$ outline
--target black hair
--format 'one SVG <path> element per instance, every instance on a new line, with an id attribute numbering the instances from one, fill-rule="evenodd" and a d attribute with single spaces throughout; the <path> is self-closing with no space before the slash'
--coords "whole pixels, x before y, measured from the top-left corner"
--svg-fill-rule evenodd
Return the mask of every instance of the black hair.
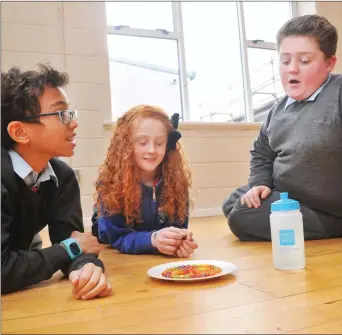
<path id="1" fill-rule="evenodd" d="M 6 72 L 1 72 L 1 146 L 8 150 L 13 147 L 15 143 L 8 133 L 7 128 L 8 124 L 13 121 L 21 121 L 26 115 L 37 115 L 41 113 L 40 106 L 38 99 L 44 92 L 46 86 L 54 88 L 67 86 L 69 79 L 67 74 L 58 71 L 50 66 L 42 64 L 38 64 L 38 71 L 30 71 L 22 72 L 19 67 L 11 67 L 6 74 Z"/>

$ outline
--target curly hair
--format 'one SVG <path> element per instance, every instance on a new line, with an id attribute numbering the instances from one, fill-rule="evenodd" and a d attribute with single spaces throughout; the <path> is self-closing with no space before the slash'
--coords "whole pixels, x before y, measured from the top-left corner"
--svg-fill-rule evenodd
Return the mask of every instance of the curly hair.
<path id="1" fill-rule="evenodd" d="M 163 123 L 169 132 L 172 130 L 171 123 L 166 113 L 158 107 L 147 105 L 140 105 L 132 108 L 119 118 L 113 133 L 104 164 L 99 169 L 99 175 L 95 184 L 96 190 L 96 199 L 97 205 L 100 215 L 111 215 L 119 213 L 125 216 L 127 224 L 132 225 L 140 218 L 141 198 L 141 187 L 138 174 L 138 169 L 134 157 L 132 134 L 132 123 L 139 118 L 151 118 L 159 120 Z M 163 209 L 168 218 L 173 221 L 183 222 L 188 214 L 189 208 L 192 204 L 189 198 L 189 194 L 188 190 L 191 185 L 191 174 L 183 155 L 182 148 L 178 142 L 175 150 L 167 150 L 164 158 L 159 167 L 163 180 L 163 185 L 159 204 Z"/>
<path id="2" fill-rule="evenodd" d="M 58 87 L 63 87 L 67 85 L 69 81 L 68 75 L 66 73 L 62 73 L 49 66 L 42 64 L 38 64 L 39 71 L 31 71 L 21 72 L 20 68 L 16 67 L 9 69 L 7 73 L 1 72 L 1 79 L 1 145 L 8 150 L 13 147 L 15 143 L 9 135 L 7 131 L 7 127 L 10 122 L 22 120 L 25 115 L 36 115 L 41 113 L 40 106 L 38 99 L 44 92 L 44 88 L 47 86 L 55 88 Z"/>

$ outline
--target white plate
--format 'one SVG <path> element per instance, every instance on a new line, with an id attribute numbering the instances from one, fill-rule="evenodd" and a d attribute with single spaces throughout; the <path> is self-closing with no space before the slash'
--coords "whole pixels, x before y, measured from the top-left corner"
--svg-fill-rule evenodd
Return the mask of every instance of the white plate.
<path id="1" fill-rule="evenodd" d="M 234 264 L 223 261 L 213 260 L 190 260 L 186 261 L 183 261 L 166 263 L 155 266 L 147 270 L 147 273 L 150 277 L 163 280 L 176 281 L 193 281 L 206 280 L 211 279 L 229 274 L 233 272 L 237 268 Z M 176 266 L 185 265 L 193 265 L 195 264 L 206 264 L 218 266 L 222 269 L 222 272 L 214 276 L 197 278 L 167 278 L 162 276 L 162 272 L 168 268 Z"/>

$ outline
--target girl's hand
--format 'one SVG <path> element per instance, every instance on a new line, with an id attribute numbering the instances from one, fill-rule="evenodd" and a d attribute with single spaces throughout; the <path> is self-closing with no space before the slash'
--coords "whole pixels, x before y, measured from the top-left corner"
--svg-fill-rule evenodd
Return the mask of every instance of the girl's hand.
<path id="1" fill-rule="evenodd" d="M 168 227 L 160 230 L 151 234 L 151 241 L 152 245 L 158 249 L 161 253 L 168 255 L 175 255 L 178 248 L 182 243 L 183 233 L 182 235 L 181 229 L 173 227 Z"/>
<path id="2" fill-rule="evenodd" d="M 181 230 L 183 234 L 183 239 L 181 244 L 176 251 L 176 255 L 180 258 L 186 258 L 190 257 L 194 250 L 198 248 L 198 244 L 196 242 L 193 238 L 193 233 L 186 229 L 181 229 Z"/>

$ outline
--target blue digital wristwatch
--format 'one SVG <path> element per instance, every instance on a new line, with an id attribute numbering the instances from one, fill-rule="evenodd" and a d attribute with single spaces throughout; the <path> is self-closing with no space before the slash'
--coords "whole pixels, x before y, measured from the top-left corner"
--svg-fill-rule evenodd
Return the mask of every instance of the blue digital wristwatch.
<path id="1" fill-rule="evenodd" d="M 82 250 L 80 245 L 79 244 L 76 239 L 72 238 L 69 238 L 65 240 L 60 242 L 61 245 L 63 245 L 68 254 L 70 259 L 73 260 L 82 254 Z"/>

